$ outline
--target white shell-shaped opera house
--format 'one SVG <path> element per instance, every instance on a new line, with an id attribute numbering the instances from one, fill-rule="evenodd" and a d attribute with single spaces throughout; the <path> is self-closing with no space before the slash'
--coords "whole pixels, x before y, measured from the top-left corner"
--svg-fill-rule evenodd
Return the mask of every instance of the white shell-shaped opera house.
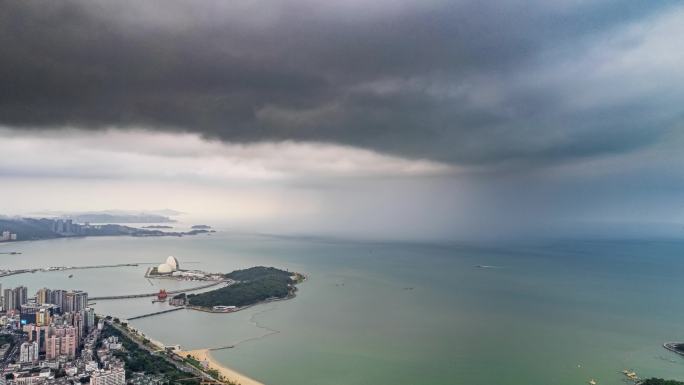
<path id="1" fill-rule="evenodd" d="M 176 271 L 180 268 L 178 260 L 173 256 L 169 256 L 166 260 L 165 264 L 169 265 L 172 269 L 172 271 Z"/>
<path id="2" fill-rule="evenodd" d="M 165 263 L 160 264 L 157 268 L 157 273 L 160 274 L 170 274 L 174 272 L 179 270 L 179 265 L 178 261 L 175 257 L 171 256 L 170 256 L 166 259 Z"/>
<path id="3" fill-rule="evenodd" d="M 170 274 L 174 271 L 172 267 L 166 263 L 161 263 L 157 268 L 157 273 L 160 274 Z"/>

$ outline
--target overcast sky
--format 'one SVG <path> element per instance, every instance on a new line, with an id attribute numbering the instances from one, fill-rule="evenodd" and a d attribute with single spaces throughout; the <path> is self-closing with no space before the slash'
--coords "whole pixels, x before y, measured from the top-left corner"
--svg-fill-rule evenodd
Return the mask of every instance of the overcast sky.
<path id="1" fill-rule="evenodd" d="M 29 1 L 7 0 L 0 7 L 0 214 L 28 214 L 43 210 L 174 209 L 244 230 L 394 239 L 460 239 L 589 234 L 678 236 L 684 233 L 684 124 L 684 4 L 678 2 L 547 0 L 512 1 L 298 0 Z"/>

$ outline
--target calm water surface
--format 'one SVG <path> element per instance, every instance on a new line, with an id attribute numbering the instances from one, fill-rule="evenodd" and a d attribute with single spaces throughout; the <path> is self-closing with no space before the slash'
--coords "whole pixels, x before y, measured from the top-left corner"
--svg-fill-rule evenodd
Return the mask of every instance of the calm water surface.
<path id="1" fill-rule="evenodd" d="M 230 315 L 183 311 L 137 320 L 132 323 L 156 340 L 191 348 L 237 345 L 214 355 L 229 366 L 271 385 L 452 384 L 582 384 L 595 377 L 602 384 L 623 384 L 619 371 L 631 367 L 641 375 L 684 379 L 684 360 L 660 347 L 664 341 L 684 339 L 684 279 L 684 241 L 572 241 L 502 246 L 474 246 L 336 242 L 225 234 L 209 236 L 174 238 L 97 238 L 56 240 L 0 245 L 0 251 L 22 251 L 22 255 L 0 255 L 0 267 L 8 268 L 125 263 L 162 263 L 167 255 L 176 255 L 183 267 L 222 272 L 258 265 L 269 265 L 309 274 L 294 300 L 262 305 Z M 42 287 L 87 289 L 91 296 L 150 292 L 194 285 L 190 283 L 144 279 L 143 274 L 148 265 L 133 267 L 30 274 L 2 278 L 3 287 L 25 284 L 33 292 Z M 167 304 L 152 304 L 149 298 L 98 302 L 95 310 L 124 318 L 166 308 Z"/>

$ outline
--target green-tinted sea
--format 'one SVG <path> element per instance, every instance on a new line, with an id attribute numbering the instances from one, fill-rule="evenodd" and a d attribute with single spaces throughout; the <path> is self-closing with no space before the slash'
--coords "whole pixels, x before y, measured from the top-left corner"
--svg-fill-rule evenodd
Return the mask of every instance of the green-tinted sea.
<path id="1" fill-rule="evenodd" d="M 174 238 L 131 238 L 119 237 L 53 240 L 0 245 L 0 251 L 20 251 L 22 255 L 0 255 L 0 269 L 14 268 L 125 263 L 161 263 L 169 255 L 177 256 L 183 268 L 225 272 L 257 265 L 275 266 L 308 274 L 295 299 L 256 306 L 234 314 L 211 314 L 187 310 L 137 320 L 132 323 L 154 339 L 189 349 L 232 345 L 236 347 L 214 352 L 216 359 L 269 385 L 333 385 L 390 384 L 397 385 L 586 384 L 591 377 L 606 385 L 623 384 L 619 371 L 629 367 L 641 375 L 684 379 L 684 359 L 661 348 L 664 341 L 684 340 L 684 241 L 566 241 L 487 245 L 470 245 L 348 242 L 219 233 L 209 236 Z M 164 288 L 170 290 L 195 284 L 162 280 L 147 280 L 142 276 L 147 266 L 17 275 L 0 279 L 3 288 L 23 284 L 33 293 L 40 287 L 84 289 L 92 296 L 150 292 Z M 95 310 L 125 318 L 169 307 L 165 304 L 152 304 L 150 298 L 97 302 Z"/>

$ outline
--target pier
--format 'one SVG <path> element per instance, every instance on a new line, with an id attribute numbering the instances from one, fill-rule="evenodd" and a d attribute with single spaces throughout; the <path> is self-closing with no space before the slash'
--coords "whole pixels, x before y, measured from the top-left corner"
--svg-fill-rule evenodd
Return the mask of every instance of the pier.
<path id="1" fill-rule="evenodd" d="M 231 349 L 235 347 L 234 345 L 225 345 L 227 346 L 222 346 L 211 348 L 206 349 L 210 351 L 215 351 L 227 349 Z"/>
<path id="2" fill-rule="evenodd" d="M 184 310 L 185 308 L 183 305 L 182 307 L 178 307 L 161 311 L 154 312 L 141 315 L 128 318 L 127 320 L 129 321 L 157 315 L 168 313 L 180 310 Z"/>
<path id="3" fill-rule="evenodd" d="M 111 296 L 91 297 L 88 299 L 93 300 L 109 300 L 126 299 L 135 298 L 154 297 L 158 295 L 158 292 L 154 292 L 152 293 L 135 294 L 125 295 Z M 191 288 L 168 291 L 167 292 L 169 295 L 182 293 L 200 290 L 218 285 L 224 283 L 230 284 L 231 282 L 222 280 L 220 281 L 214 281 L 210 283 Z"/>
<path id="4" fill-rule="evenodd" d="M 14 275 L 28 273 L 34 273 L 38 271 L 41 271 L 41 269 L 20 269 L 18 270 L 8 270 L 0 272 L 0 277 L 4 277 Z"/>
<path id="5" fill-rule="evenodd" d="M 29 273 L 44 272 L 52 272 L 72 270 L 95 269 L 107 268 L 130 267 L 135 267 L 139 265 L 138 263 L 128 263 L 124 264 L 102 265 L 78 266 L 53 266 L 45 268 L 18 269 L 14 270 L 4 270 L 0 271 L 0 277 L 10 276 L 12 275 Z"/>

